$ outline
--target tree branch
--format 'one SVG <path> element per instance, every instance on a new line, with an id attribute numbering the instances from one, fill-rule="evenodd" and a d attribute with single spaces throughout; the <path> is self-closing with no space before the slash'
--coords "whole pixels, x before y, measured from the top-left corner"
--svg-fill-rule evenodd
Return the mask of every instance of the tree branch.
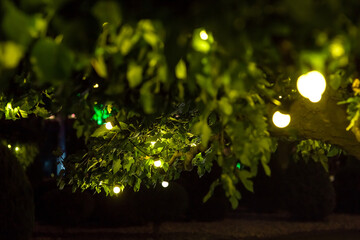
<path id="1" fill-rule="evenodd" d="M 346 131 L 346 128 L 349 123 L 347 119 L 346 105 L 338 105 L 339 99 L 335 98 L 335 93 L 330 89 L 328 89 L 323 96 L 322 100 L 318 103 L 312 103 L 307 99 L 300 97 L 292 103 L 290 108 L 291 122 L 287 128 L 281 129 L 273 127 L 270 128 L 272 135 L 284 136 L 291 136 L 295 135 L 298 137 L 306 139 L 307 138 L 320 140 L 331 144 L 336 145 L 345 150 L 348 154 L 353 156 L 360 160 L 360 144 L 352 131 Z M 272 116 L 274 110 L 272 108 L 268 116 Z"/>

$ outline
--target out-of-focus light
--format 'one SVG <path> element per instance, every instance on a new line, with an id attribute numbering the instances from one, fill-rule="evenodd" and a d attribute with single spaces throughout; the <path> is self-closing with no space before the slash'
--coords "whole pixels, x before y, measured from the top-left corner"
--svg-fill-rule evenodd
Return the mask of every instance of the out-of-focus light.
<path id="1" fill-rule="evenodd" d="M 76 115 L 74 113 L 70 115 L 67 117 L 70 119 L 75 119 L 76 117 Z"/>
<path id="2" fill-rule="evenodd" d="M 342 56 L 343 54 L 344 56 L 345 51 L 343 45 L 339 42 L 335 42 L 330 45 L 330 52 L 333 58 L 337 58 Z"/>
<path id="3" fill-rule="evenodd" d="M 162 183 L 162 187 L 167 188 L 169 185 L 170 184 L 166 181 L 163 181 Z"/>
<path id="4" fill-rule="evenodd" d="M 239 161 L 236 165 L 237 170 L 238 169 L 241 169 L 241 163 Z"/>
<path id="5" fill-rule="evenodd" d="M 107 128 L 105 129 L 111 130 L 113 127 L 111 123 L 112 122 L 107 122 L 105 126 Z"/>
<path id="6" fill-rule="evenodd" d="M 116 186 L 113 188 L 113 192 L 116 194 L 120 193 L 120 187 Z"/>
<path id="7" fill-rule="evenodd" d="M 334 182 L 335 180 L 335 176 L 334 175 L 330 175 L 329 178 L 330 182 Z"/>
<path id="8" fill-rule="evenodd" d="M 99 86 L 99 84 L 97 83 L 93 85 L 93 88 L 98 88 Z"/>
<path id="9" fill-rule="evenodd" d="M 10 150 L 12 146 L 11 145 L 11 144 L 8 144 L 7 146 Z"/>
<path id="10" fill-rule="evenodd" d="M 154 166 L 156 167 L 160 167 L 162 165 L 160 160 L 156 160 L 155 162 L 154 160 Z"/>
<path id="11" fill-rule="evenodd" d="M 156 141 L 151 141 L 150 143 L 153 148 L 156 143 Z"/>
<path id="12" fill-rule="evenodd" d="M 320 101 L 323 94 L 326 88 L 326 81 L 324 77 L 320 72 L 316 71 L 312 71 L 307 73 L 300 76 L 297 81 L 297 88 L 300 94 L 304 97 L 309 99 L 310 101 L 315 103 Z"/>
<path id="13" fill-rule="evenodd" d="M 19 147 L 15 147 L 15 150 L 16 152 L 20 150 L 20 148 Z"/>
<path id="14" fill-rule="evenodd" d="M 55 119 L 55 115 L 51 115 L 47 118 L 51 120 Z"/>
<path id="15" fill-rule="evenodd" d="M 275 126 L 279 128 L 284 128 L 288 126 L 291 120 L 291 118 L 289 114 L 284 114 L 278 111 L 276 111 L 273 115 L 272 120 Z"/>
<path id="16" fill-rule="evenodd" d="M 198 146 L 197 145 L 196 143 L 193 143 L 189 146 L 194 147 Z"/>
<path id="17" fill-rule="evenodd" d="M 281 95 L 277 98 L 282 99 L 282 96 Z"/>
<path id="18" fill-rule="evenodd" d="M 205 30 L 202 30 L 200 33 L 200 38 L 203 40 L 208 40 L 208 35 Z"/>

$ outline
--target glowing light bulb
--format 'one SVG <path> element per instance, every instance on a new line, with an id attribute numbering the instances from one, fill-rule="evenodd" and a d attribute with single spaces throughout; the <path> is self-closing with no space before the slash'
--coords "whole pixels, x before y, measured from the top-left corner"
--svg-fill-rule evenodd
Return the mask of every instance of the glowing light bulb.
<path id="1" fill-rule="evenodd" d="M 162 165 L 160 160 L 156 160 L 158 161 L 154 161 L 154 166 L 156 167 L 160 167 Z"/>
<path id="2" fill-rule="evenodd" d="M 107 122 L 105 126 L 107 128 L 105 129 L 111 130 L 113 127 L 111 123 L 112 122 Z"/>
<path id="3" fill-rule="evenodd" d="M 307 98 L 312 102 L 319 102 L 326 88 L 326 81 L 324 77 L 320 72 L 316 71 L 312 71 L 307 73 L 300 76 L 297 81 L 297 88 L 299 92 L 303 97 Z"/>
<path id="4" fill-rule="evenodd" d="M 208 35 L 205 30 L 202 30 L 200 33 L 200 38 L 203 40 L 207 40 L 208 39 Z"/>
<path id="5" fill-rule="evenodd" d="M 97 83 L 93 85 L 93 88 L 98 88 L 99 86 L 99 84 Z"/>
<path id="6" fill-rule="evenodd" d="M 113 192 L 116 194 L 120 193 L 120 187 L 116 186 L 113 188 Z"/>
<path id="7" fill-rule="evenodd" d="M 12 146 L 9 144 L 7 146 L 10 150 Z"/>
<path id="8" fill-rule="evenodd" d="M 162 184 L 163 187 L 166 188 L 170 185 L 169 184 L 167 181 L 163 181 Z"/>
<path id="9" fill-rule="evenodd" d="M 20 148 L 19 147 L 15 147 L 15 150 L 16 152 L 20 150 Z"/>
<path id="10" fill-rule="evenodd" d="M 278 111 L 276 111 L 273 115 L 272 120 L 275 126 L 279 128 L 284 128 L 288 126 L 291 120 L 291 118 L 289 114 L 284 114 Z"/>
<path id="11" fill-rule="evenodd" d="M 151 141 L 151 145 L 153 148 L 156 143 L 156 141 Z"/>
<path id="12" fill-rule="evenodd" d="M 195 144 L 197 143 L 193 143 L 189 146 L 194 147 L 198 146 Z"/>

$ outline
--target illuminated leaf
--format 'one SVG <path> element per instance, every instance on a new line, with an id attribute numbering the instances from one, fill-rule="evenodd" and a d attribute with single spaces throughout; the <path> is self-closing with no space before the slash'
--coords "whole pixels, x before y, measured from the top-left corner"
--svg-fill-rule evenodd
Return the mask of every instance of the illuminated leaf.
<path id="1" fill-rule="evenodd" d="M 127 75 L 126 74 L 129 84 L 130 87 L 133 88 L 137 87 L 142 81 L 142 67 L 134 63 L 133 63 L 128 66 Z"/>
<path id="2" fill-rule="evenodd" d="M 182 80 L 186 79 L 187 75 L 187 70 L 186 65 L 183 59 L 181 59 L 176 66 L 175 71 L 176 77 L 179 79 L 184 79 Z"/>
<path id="3" fill-rule="evenodd" d="M 91 61 L 91 63 L 96 72 L 99 76 L 103 78 L 107 78 L 107 71 L 105 62 L 103 58 L 104 57 L 98 57 L 97 59 L 93 58 Z"/>
<path id="4" fill-rule="evenodd" d="M 115 174 L 119 171 L 121 167 L 121 163 L 120 159 L 115 159 L 113 162 L 113 167 L 112 165 L 113 173 Z"/>
<path id="5" fill-rule="evenodd" d="M 220 109 L 224 114 L 229 115 L 231 115 L 233 111 L 232 105 L 229 102 L 228 98 L 224 97 L 218 102 L 219 104 Z"/>
<path id="6" fill-rule="evenodd" d="M 4 43 L 0 43 L 0 67 L 1 65 L 4 66 L 6 68 L 14 68 L 16 67 L 23 56 L 23 48 L 19 45 L 13 42 L 2 42 Z"/>

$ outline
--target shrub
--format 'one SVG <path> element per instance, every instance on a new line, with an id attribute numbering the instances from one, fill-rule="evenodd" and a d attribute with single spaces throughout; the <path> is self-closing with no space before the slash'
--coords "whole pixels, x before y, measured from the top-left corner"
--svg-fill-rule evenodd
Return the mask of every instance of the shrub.
<path id="1" fill-rule="evenodd" d="M 32 188 L 22 167 L 12 153 L 4 146 L 0 145 L 0 239 L 5 240 L 25 240 L 30 238 L 34 223 L 34 205 Z"/>
<path id="2" fill-rule="evenodd" d="M 334 183 L 336 191 L 337 199 L 337 211 L 349 213 L 360 213 L 360 160 L 348 158 L 344 166 L 340 168 L 335 176 L 335 181 Z"/>
<path id="3" fill-rule="evenodd" d="M 44 194 L 43 199 L 43 206 L 46 213 L 46 218 L 47 222 L 58 224 L 65 226 L 72 225 L 70 226 L 75 226 L 88 221 L 92 213 L 94 208 L 95 202 L 90 193 L 77 191 L 73 194 L 70 188 L 64 188 L 63 190 L 53 189 Z"/>
<path id="4" fill-rule="evenodd" d="M 329 179 L 329 176 L 320 163 L 310 161 L 306 163 L 303 159 L 296 162 L 292 161 L 289 166 L 285 175 L 286 184 L 285 188 L 286 192 L 287 207 L 293 218 L 300 220 L 322 220 L 332 212 L 335 206 L 335 191 Z"/>

